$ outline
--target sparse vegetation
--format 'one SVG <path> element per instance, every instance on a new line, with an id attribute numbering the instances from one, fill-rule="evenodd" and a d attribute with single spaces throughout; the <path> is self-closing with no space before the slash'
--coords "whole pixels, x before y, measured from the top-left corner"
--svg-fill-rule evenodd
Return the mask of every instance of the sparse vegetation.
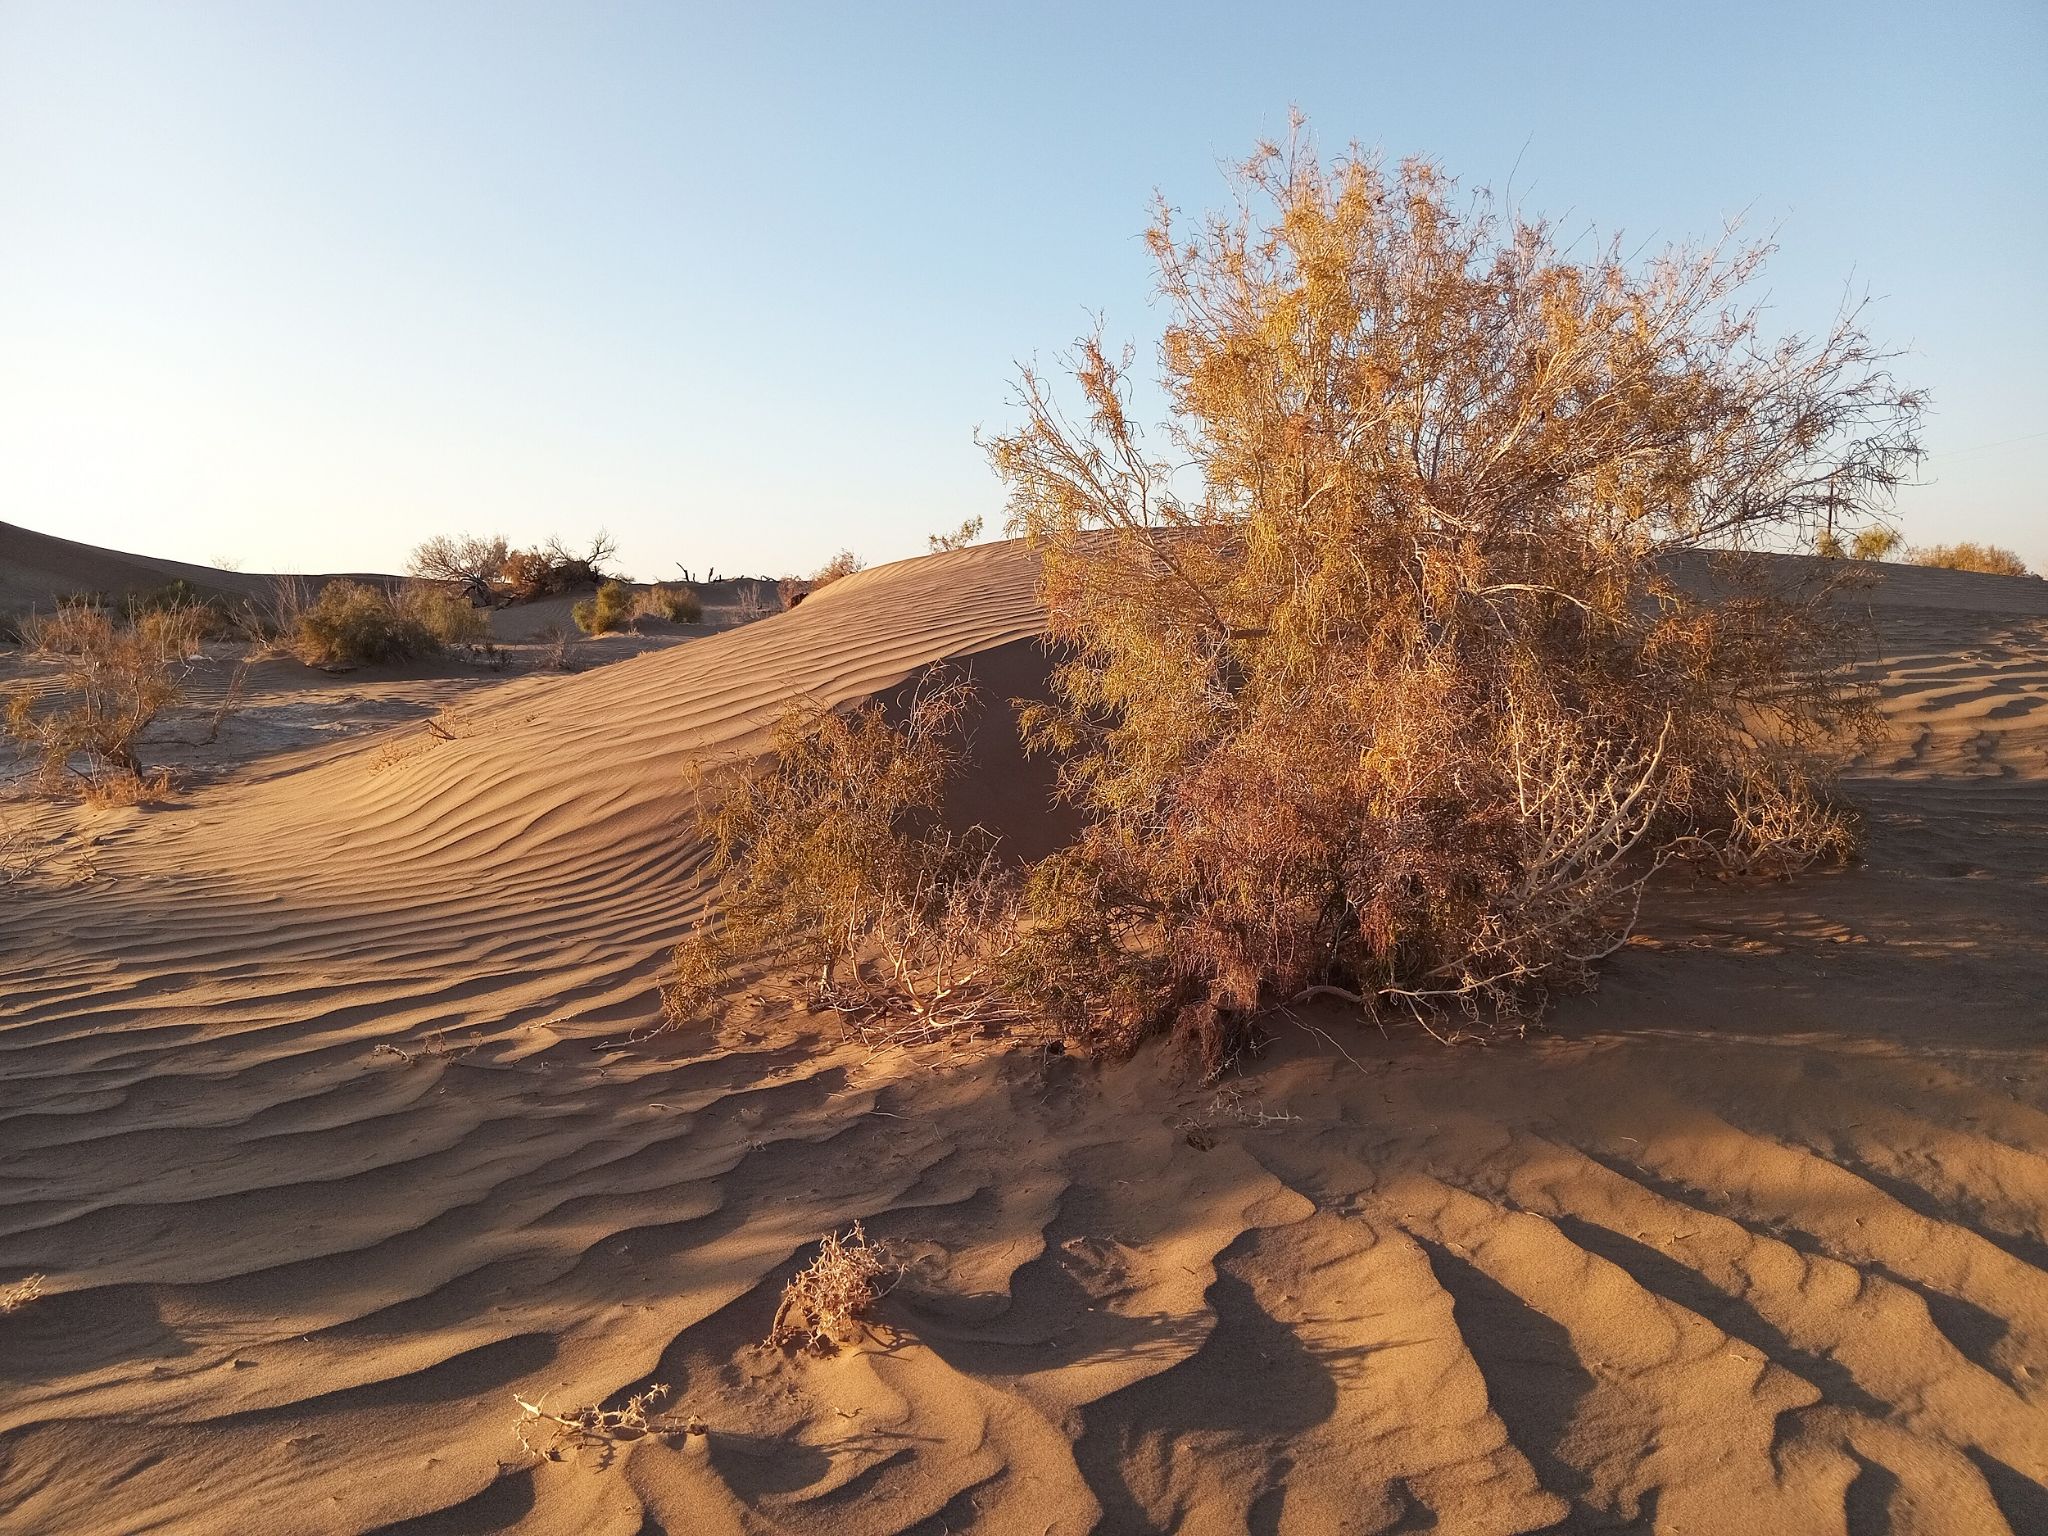
<path id="1" fill-rule="evenodd" d="M 710 872 L 721 884 L 720 924 L 700 929 L 679 945 L 663 1002 L 672 1024 L 706 1018 L 730 987 L 735 959 L 771 957 L 815 974 L 815 997 L 876 1046 L 929 1038 L 1009 1013 L 999 978 L 1002 961 L 1015 947 L 1014 885 L 996 858 L 993 840 L 977 832 L 957 837 L 934 824 L 945 784 L 961 759 L 957 725 L 970 697 L 964 684 L 934 680 L 915 694 L 899 727 L 873 702 L 842 712 L 801 704 L 791 706 L 777 728 L 775 752 L 763 763 L 700 780 L 701 827 L 711 843 Z"/>
<path id="2" fill-rule="evenodd" d="M 165 792 L 167 780 L 146 774 L 135 749 L 140 735 L 159 715 L 182 697 L 181 673 L 185 662 L 197 649 L 209 621 L 207 615 L 188 608 L 143 609 L 124 624 L 104 608 L 73 602 L 48 615 L 32 615 L 21 622 L 25 641 L 32 654 L 56 658 L 60 664 L 55 691 L 46 699 L 22 683 L 6 695 L 6 730 L 35 762 L 33 785 L 46 794 L 68 788 L 98 803 L 131 803 Z"/>
<path id="3" fill-rule="evenodd" d="M 1965 541 L 1952 544 L 1916 547 L 1909 552 L 1908 559 L 1913 564 L 1953 570 L 2012 576 L 2025 576 L 2033 574 L 2017 554 L 2001 547 Z"/>
<path id="4" fill-rule="evenodd" d="M 844 1235 L 829 1233 L 820 1242 L 817 1257 L 791 1279 L 781 1298 L 766 1343 L 773 1348 L 795 1347 L 821 1354 L 836 1351 L 900 1277 L 902 1269 L 885 1247 L 869 1243 L 861 1223 L 856 1221 Z"/>
<path id="5" fill-rule="evenodd" d="M 400 613 L 417 621 L 439 646 L 444 648 L 473 647 L 484 641 L 490 633 L 488 618 L 467 596 L 446 586 L 417 581 L 406 584 L 396 601 Z"/>
<path id="6" fill-rule="evenodd" d="M 437 536 L 414 548 L 409 568 L 416 577 L 458 589 L 480 605 L 555 595 L 608 580 L 617 543 L 601 530 L 582 554 L 572 551 L 559 537 L 530 548 L 514 548 L 503 535 Z"/>
<path id="7" fill-rule="evenodd" d="M 685 585 L 658 584 L 637 593 L 632 611 L 635 617 L 650 617 L 669 622 L 691 624 L 702 623 L 703 611 L 701 599 L 692 587 Z"/>
<path id="8" fill-rule="evenodd" d="M 0 1315 L 10 1314 L 24 1306 L 40 1298 L 44 1292 L 46 1277 L 40 1274 L 31 1274 L 20 1280 L 0 1286 Z"/>
<path id="9" fill-rule="evenodd" d="M 1884 561 L 1900 547 L 1901 539 L 1896 530 L 1883 524 L 1874 524 L 1860 530 L 1846 543 L 1831 529 L 1823 529 L 1815 540 L 1815 553 L 1827 558 L 1851 558 L 1861 561 Z"/>
<path id="10" fill-rule="evenodd" d="M 299 613 L 290 643 L 293 653 L 311 666 L 338 667 L 400 662 L 431 654 L 440 649 L 440 642 L 425 622 L 394 594 L 376 585 L 348 580 L 327 582 L 316 598 Z"/>
<path id="11" fill-rule="evenodd" d="M 966 520 L 953 532 L 928 536 L 929 550 L 934 553 L 954 551 L 971 546 L 980 539 L 984 526 L 984 518 L 977 516 Z"/>
<path id="12" fill-rule="evenodd" d="M 584 633 L 594 635 L 622 629 L 635 609 L 635 598 L 632 588 L 621 582 L 609 581 L 600 586 L 594 595 L 572 605 L 572 619 Z"/>
<path id="13" fill-rule="evenodd" d="M 815 572 L 810 581 L 809 591 L 813 593 L 828 585 L 865 568 L 865 561 L 851 551 L 843 548 Z"/>

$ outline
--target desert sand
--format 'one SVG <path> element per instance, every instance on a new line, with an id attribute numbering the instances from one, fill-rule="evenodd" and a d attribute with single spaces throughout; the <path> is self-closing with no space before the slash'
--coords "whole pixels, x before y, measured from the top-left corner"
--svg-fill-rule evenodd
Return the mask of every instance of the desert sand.
<path id="1" fill-rule="evenodd" d="M 1897 567 L 1873 591 L 1890 739 L 1850 780 L 1869 817 L 1866 862 L 1782 885 L 1660 878 L 1634 943 L 1526 1042 L 1455 1049 L 1304 1009 L 1242 1073 L 1202 1089 L 1150 1051 L 1121 1066 L 991 1048 L 873 1056 L 817 1020 L 764 1001 L 722 1032 L 649 1035 L 665 951 L 706 905 L 683 770 L 691 759 L 750 751 L 792 691 L 835 702 L 895 689 L 926 664 L 953 657 L 1007 698 L 1041 667 L 1030 557 L 1003 543 L 858 573 L 786 614 L 565 675 L 503 677 L 418 701 L 441 712 L 278 748 L 164 806 L 78 813 L 65 859 L 0 895 L 0 1284 L 40 1272 L 46 1293 L 0 1320 L 0 1525 L 13 1532 L 1110 1532 L 2040 1533 L 2048 1524 L 2048 583 Z M 914 1262 L 863 1342 L 822 1360 L 762 1348 L 780 1289 L 820 1235 L 858 1219 Z M 517 1402 L 614 1406 L 654 1382 L 708 1430 L 528 1455 Z M 967 806 L 1024 845 L 1047 834 L 1039 793 L 990 722 Z"/>

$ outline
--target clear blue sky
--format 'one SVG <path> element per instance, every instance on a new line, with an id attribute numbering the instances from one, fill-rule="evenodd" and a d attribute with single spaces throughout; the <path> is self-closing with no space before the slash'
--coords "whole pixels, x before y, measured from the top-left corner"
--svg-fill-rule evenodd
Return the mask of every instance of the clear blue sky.
<path id="1" fill-rule="evenodd" d="M 1221 200 L 1220 168 L 1302 106 L 1323 142 L 1432 154 L 1468 182 L 1514 186 L 1524 205 L 1656 240 L 1713 232 L 1732 213 L 1781 235 L 1771 294 L 1785 328 L 1822 325 L 1849 283 L 1872 292 L 1877 333 L 1912 349 L 1904 370 L 1935 393 L 1928 478 L 1901 502 L 1909 538 L 1989 537 L 2048 565 L 2048 8 L 2036 1 L 1922 4 L 852 5 L 605 3 L 0 0 L 0 518 L 96 543 L 255 569 L 396 568 L 426 532 L 500 529 L 518 538 L 609 526 L 633 572 L 808 570 L 842 544 L 878 561 L 922 551 L 925 534 L 1001 505 L 972 432 L 1004 424 L 1014 359 L 1056 352 L 1095 310 L 1142 345 L 1159 330 L 1139 235 L 1154 188 L 1189 210 Z"/>

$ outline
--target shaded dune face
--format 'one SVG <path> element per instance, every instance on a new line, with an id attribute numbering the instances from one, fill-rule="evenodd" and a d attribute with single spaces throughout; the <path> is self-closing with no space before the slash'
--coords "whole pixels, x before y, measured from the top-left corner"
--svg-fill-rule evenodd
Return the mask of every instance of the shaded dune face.
<path id="1" fill-rule="evenodd" d="M 1960 1532 L 2048 1530 L 2048 1060 L 2048 588 L 2015 579 L 1903 571 L 1871 591 L 1885 653 L 1873 663 L 1892 733 L 1851 782 L 1870 819 L 1867 864 L 1779 886 L 1668 880 L 1602 987 L 1525 1045 L 1447 1052 L 1306 1010 L 1226 1092 L 1193 1089 L 1149 1054 L 1121 1067 L 995 1053 L 942 1066 L 864 1054 L 799 1016 L 643 1041 L 665 950 L 706 905 L 683 770 L 691 758 L 755 751 L 787 696 L 889 697 L 949 657 L 985 687 L 975 775 L 949 817 L 988 822 L 1029 855 L 1064 833 L 1012 743 L 1006 700 L 1043 688 L 1029 557 L 998 544 L 856 574 L 777 618 L 576 676 L 520 679 L 445 717 L 451 741 L 412 727 L 282 760 L 170 810 L 106 818 L 93 883 L 0 900 L 0 1282 L 42 1271 L 48 1294 L 0 1321 L 0 1524 L 12 1531 L 1409 1531 Z M 869 1342 L 825 1361 L 759 1350 L 781 1288 L 819 1234 L 859 1218 L 913 1261 Z M 539 1462 L 521 1452 L 514 1395 L 566 1411 L 659 1381 L 713 1433 Z"/>

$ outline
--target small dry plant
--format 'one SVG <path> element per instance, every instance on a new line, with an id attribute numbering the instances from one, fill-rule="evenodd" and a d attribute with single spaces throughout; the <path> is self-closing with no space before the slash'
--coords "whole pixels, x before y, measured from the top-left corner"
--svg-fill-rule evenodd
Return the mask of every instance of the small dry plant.
<path id="1" fill-rule="evenodd" d="M 672 1424 L 654 1411 L 671 1390 L 664 1384 L 655 1384 L 629 1397 L 622 1408 L 608 1410 L 593 1404 L 564 1414 L 546 1409 L 544 1398 L 534 1403 L 513 1395 L 524 1416 L 515 1428 L 523 1449 L 529 1454 L 549 1462 L 588 1450 L 596 1451 L 596 1467 L 609 1466 L 619 1444 L 666 1432 L 703 1433 L 702 1424 L 694 1418 L 682 1424 Z"/>
<path id="2" fill-rule="evenodd" d="M 20 1280 L 0 1287 L 0 1315 L 9 1314 L 43 1296 L 46 1277 L 40 1274 L 32 1274 Z"/>
<path id="3" fill-rule="evenodd" d="M 984 519 L 978 515 L 964 520 L 958 528 L 948 533 L 936 534 L 928 536 L 928 545 L 931 552 L 938 553 L 955 551 L 972 546 L 981 538 L 984 527 Z"/>
<path id="4" fill-rule="evenodd" d="M 52 698 L 44 699 L 22 684 L 6 696 L 5 728 L 35 763 L 33 786 L 48 794 L 68 788 L 97 803 L 131 803 L 165 791 L 168 780 L 146 774 L 135 748 L 142 731 L 183 696 L 182 672 L 215 616 L 188 608 L 145 609 L 123 624 L 106 609 L 81 603 L 65 605 L 49 616 L 30 616 L 21 626 L 30 653 L 58 660 L 58 685 Z"/>
<path id="5" fill-rule="evenodd" d="M 719 883 L 721 923 L 701 928 L 677 947 L 663 1003 L 671 1025 L 709 1018 L 732 988 L 735 960 L 769 960 L 807 969 L 819 1004 L 837 1010 L 852 1032 L 875 1047 L 930 1040 L 1015 1013 L 1001 986 L 1002 965 L 1018 945 L 1015 878 L 1000 861 L 993 839 L 977 829 L 957 836 L 936 825 L 946 783 L 961 762 L 960 721 L 972 695 L 963 683 L 932 677 L 913 692 L 899 726 L 873 701 L 841 712 L 799 702 L 786 711 L 767 759 L 700 780 L 700 829 L 711 845 L 710 872 Z"/>
<path id="6" fill-rule="evenodd" d="M 571 673 L 578 670 L 577 660 L 578 642 L 575 634 L 555 625 L 547 625 L 533 636 L 541 648 L 537 664 L 541 669 L 561 673 Z"/>
<path id="7" fill-rule="evenodd" d="M 876 1302 L 900 1280 L 903 1270 L 884 1245 L 870 1244 L 858 1220 L 843 1234 L 827 1234 L 820 1242 L 817 1257 L 790 1280 L 782 1295 L 766 1343 L 771 1348 L 794 1347 L 818 1354 L 831 1354 L 860 1327 Z"/>

